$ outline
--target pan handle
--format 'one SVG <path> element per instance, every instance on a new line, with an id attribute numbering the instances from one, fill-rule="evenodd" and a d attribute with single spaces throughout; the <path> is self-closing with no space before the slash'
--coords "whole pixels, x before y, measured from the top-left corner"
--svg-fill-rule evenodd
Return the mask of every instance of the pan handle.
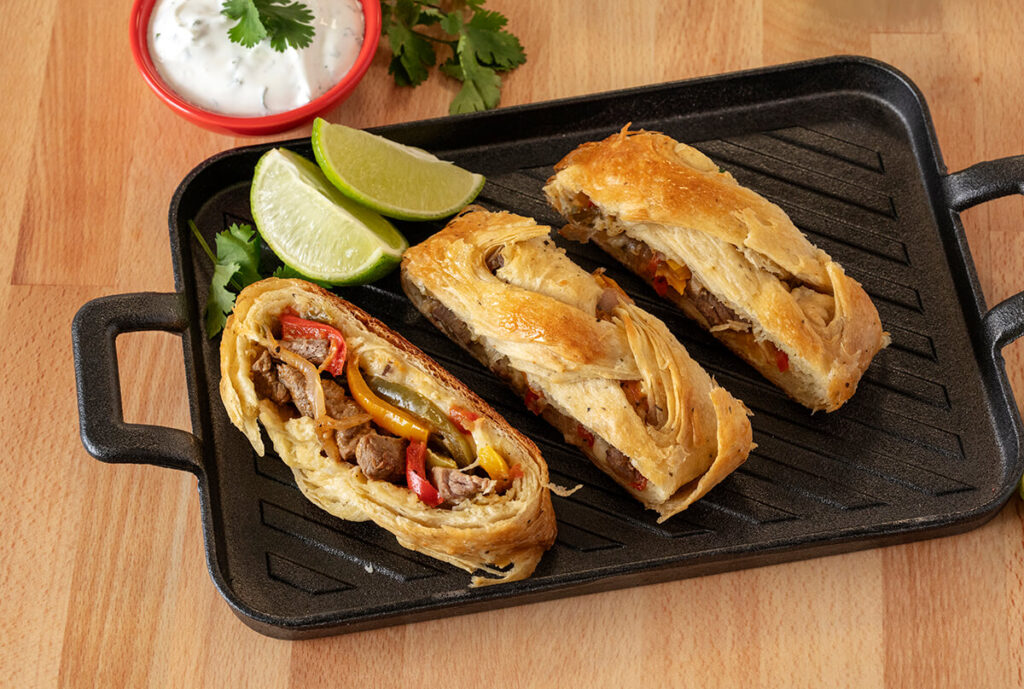
<path id="1" fill-rule="evenodd" d="M 958 172 L 949 174 L 944 181 L 946 198 L 949 206 L 954 211 L 959 212 L 978 204 L 1015 193 L 1024 194 L 1024 154 L 979 163 Z M 982 320 L 985 342 L 997 351 L 1024 334 L 1024 292 L 1019 292 L 990 308 Z"/>
<path id="2" fill-rule="evenodd" d="M 99 298 L 82 305 L 72 323 L 72 344 L 77 386 L 80 433 L 85 448 L 94 458 L 111 463 L 146 463 L 200 473 L 202 451 L 200 441 L 194 434 L 178 429 L 142 424 L 129 424 L 124 421 L 115 338 L 122 333 L 150 330 L 184 332 L 189 326 L 183 295 L 176 293 L 134 293 Z"/>

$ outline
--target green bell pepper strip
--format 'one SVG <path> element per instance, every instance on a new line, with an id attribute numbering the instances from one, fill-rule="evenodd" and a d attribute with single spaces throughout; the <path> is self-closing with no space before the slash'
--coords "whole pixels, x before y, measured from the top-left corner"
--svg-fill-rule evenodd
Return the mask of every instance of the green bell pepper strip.
<path id="1" fill-rule="evenodd" d="M 446 456 L 434 452 L 428 448 L 426 451 L 426 466 L 431 469 L 436 468 L 458 469 L 458 466 L 454 460 Z"/>
<path id="2" fill-rule="evenodd" d="M 432 426 L 432 430 L 437 433 L 460 468 L 473 464 L 477 456 L 470 441 L 441 409 L 423 395 L 403 385 L 375 376 L 367 376 L 366 383 L 376 395 L 397 407 L 413 414 L 424 420 Z"/>

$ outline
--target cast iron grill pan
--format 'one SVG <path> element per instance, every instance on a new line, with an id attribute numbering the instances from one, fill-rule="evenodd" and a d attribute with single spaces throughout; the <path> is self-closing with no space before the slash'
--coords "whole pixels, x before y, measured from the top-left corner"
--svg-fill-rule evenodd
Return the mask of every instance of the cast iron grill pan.
<path id="1" fill-rule="evenodd" d="M 288 468 L 271 452 L 261 459 L 228 420 L 219 400 L 219 339 L 207 340 L 200 326 L 212 267 L 189 233 L 187 221 L 194 218 L 207 240 L 232 222 L 249 222 L 248 189 L 255 162 L 272 143 L 227 151 L 200 164 L 181 184 L 170 207 L 170 235 L 177 293 L 120 295 L 89 302 L 76 317 L 73 331 L 83 440 L 91 454 L 107 462 L 147 462 L 192 471 L 198 478 L 209 569 L 218 588 L 245 623 L 271 636 L 296 638 L 338 633 L 863 548 L 967 530 L 992 516 L 1009 497 L 1022 471 L 1019 453 L 1020 421 L 998 350 L 1024 328 L 1021 294 L 986 312 L 956 211 L 1020 188 L 1024 167 L 1020 158 L 985 163 L 953 175 L 945 174 L 924 101 L 910 81 L 886 65 L 860 58 L 831 59 L 375 130 L 488 176 L 478 203 L 492 209 L 507 209 L 559 228 L 560 222 L 540 192 L 556 161 L 581 142 L 605 137 L 625 125 L 659 130 L 701 149 L 739 180 L 780 205 L 806 234 L 861 282 L 876 304 L 893 344 L 877 356 L 852 400 L 835 414 L 812 414 L 785 396 L 597 248 L 556 239 L 588 271 L 603 265 L 636 301 L 666 322 L 696 360 L 752 409 L 756 450 L 742 467 L 691 508 L 662 525 L 525 406 L 511 391 L 424 320 L 402 294 L 396 273 L 373 285 L 336 290 L 424 349 L 537 443 L 548 462 L 553 483 L 584 488 L 567 498 L 553 497 L 559 524 L 558 540 L 528 581 L 469 590 L 467 573 L 400 547 L 391 535 L 371 523 L 345 523 L 317 509 L 300 495 Z M 145 329 L 181 331 L 194 432 L 123 424 L 114 341 L 117 333 Z M 397 224 L 414 244 L 444 224 Z M 312 159 L 308 139 L 283 144 Z"/>

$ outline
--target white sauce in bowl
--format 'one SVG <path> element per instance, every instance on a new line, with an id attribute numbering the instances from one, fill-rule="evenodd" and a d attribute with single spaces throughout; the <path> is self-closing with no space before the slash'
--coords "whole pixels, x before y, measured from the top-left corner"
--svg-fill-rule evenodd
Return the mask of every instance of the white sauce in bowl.
<path id="1" fill-rule="evenodd" d="M 149 52 L 160 75 L 168 87 L 184 99 L 208 111 L 236 117 L 257 117 L 284 112 L 303 105 L 320 96 L 341 80 L 356 61 L 364 36 L 364 19 L 360 3 L 355 0 L 301 0 L 313 12 L 314 39 L 309 47 L 299 50 L 289 47 L 283 52 L 274 51 L 267 38 L 251 49 L 230 41 L 227 30 L 237 22 L 221 14 L 223 0 L 158 0 L 151 15 L 148 34 Z"/>

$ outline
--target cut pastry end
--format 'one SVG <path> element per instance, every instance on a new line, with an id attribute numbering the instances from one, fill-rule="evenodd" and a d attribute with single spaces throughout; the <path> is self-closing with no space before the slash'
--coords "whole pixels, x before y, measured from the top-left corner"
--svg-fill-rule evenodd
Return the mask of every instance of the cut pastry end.
<path id="1" fill-rule="evenodd" d="M 840 408 L 855 393 L 862 374 L 878 350 L 889 344 L 889 335 L 882 331 L 876 314 L 872 325 L 870 316 L 874 309 L 870 302 L 853 304 L 855 308 L 868 318 L 869 330 L 864 338 L 853 338 L 832 365 L 823 369 L 801 355 L 799 348 L 772 339 L 693 278 L 693 274 L 686 265 L 665 258 L 645 244 L 622 233 L 613 235 L 606 231 L 570 224 L 562 229 L 562 235 L 575 240 L 585 236 L 651 286 L 658 295 L 679 307 L 685 315 L 710 333 L 794 400 L 814 411 L 832 412 Z M 848 298 L 856 299 L 862 291 L 855 282 L 842 276 L 852 284 Z"/>
<path id="2" fill-rule="evenodd" d="M 474 587 L 529 577 L 556 534 L 549 492 L 547 468 L 535 445 L 512 428 L 488 405 L 409 342 L 360 309 L 305 281 L 270 279 L 253 284 L 240 294 L 221 341 L 221 396 L 231 421 L 248 436 L 258 454 L 264 450 L 258 424 L 264 426 L 277 454 L 292 470 L 298 487 L 309 500 L 331 514 L 352 521 L 371 520 L 393 534 L 402 545 L 474 573 Z"/>

